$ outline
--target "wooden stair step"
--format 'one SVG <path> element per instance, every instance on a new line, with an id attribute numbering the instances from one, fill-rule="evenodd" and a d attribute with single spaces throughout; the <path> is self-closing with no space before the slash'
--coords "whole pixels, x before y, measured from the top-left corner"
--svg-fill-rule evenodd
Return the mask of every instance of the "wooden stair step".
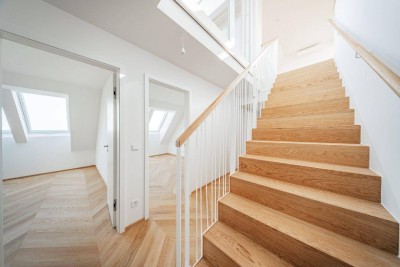
<path id="1" fill-rule="evenodd" d="M 203 258 L 194 266 L 197 267 L 213 267 L 213 265 L 205 259 Z"/>
<path id="2" fill-rule="evenodd" d="M 297 266 L 400 266 L 400 261 L 398 257 L 394 255 L 383 251 L 317 226 L 311 224 L 278 211 L 262 205 L 232 193 L 230 193 L 219 201 L 219 221 L 224 223 L 288 262 Z"/>
<path id="3" fill-rule="evenodd" d="M 246 150 L 247 154 L 290 159 L 309 161 L 334 164 L 369 168 L 369 147 L 364 145 L 356 144 L 330 143 L 302 142 L 274 141 L 267 141 L 253 140 L 251 141 L 247 141 L 246 146 Z"/>
<path id="4" fill-rule="evenodd" d="M 328 67 L 316 69 L 311 71 L 304 72 L 297 72 L 287 76 L 284 76 L 278 75 L 276 79 L 275 84 L 279 84 L 289 82 L 298 81 L 311 80 L 309 79 L 319 78 L 325 76 L 333 76 L 337 77 L 338 80 L 339 78 L 338 72 L 335 66 L 330 66 L 332 67 Z"/>
<path id="5" fill-rule="evenodd" d="M 345 143 L 360 143 L 360 125 L 350 125 L 352 126 L 328 127 L 307 127 L 285 128 L 253 129 L 252 134 L 252 140 L 285 141 L 306 142 Z"/>
<path id="6" fill-rule="evenodd" d="M 307 103 L 319 101 L 329 100 L 336 99 L 341 99 L 345 98 L 345 90 L 342 88 L 330 88 L 332 89 L 318 90 L 314 90 L 306 92 L 296 91 L 296 93 L 276 93 L 270 95 L 267 102 L 265 102 L 265 108 L 269 108 Z"/>
<path id="7" fill-rule="evenodd" d="M 278 77 L 283 77 L 281 78 L 289 77 L 292 75 L 299 73 L 307 73 L 311 71 L 319 70 L 324 69 L 336 68 L 335 61 L 334 63 L 333 59 L 329 59 L 324 61 L 307 66 L 297 69 L 287 72 L 279 74 Z"/>
<path id="8" fill-rule="evenodd" d="M 298 104 L 291 105 L 281 106 L 266 108 L 261 111 L 261 117 L 264 118 L 281 117 L 290 116 L 311 114 L 327 112 L 341 111 L 345 110 L 349 110 L 349 97 L 344 97 L 346 98 L 341 98 L 328 100 L 316 101 Z"/>
<path id="9" fill-rule="evenodd" d="M 272 118 L 261 118 L 257 119 L 257 129 L 274 128 L 284 128 L 307 127 L 316 127 L 323 126 L 327 127 L 342 126 L 350 126 L 354 125 L 354 110 L 346 110 L 342 111 L 330 112 L 325 113 L 313 114 L 301 115 L 284 117 Z"/>
<path id="10" fill-rule="evenodd" d="M 240 171 L 233 174 L 231 178 L 230 192 L 241 196 L 274 209 L 300 219 L 377 248 L 397 255 L 399 246 L 399 225 L 393 217 L 385 210 L 381 204 L 316 189 L 299 185 L 246 173 Z"/>
<path id="11" fill-rule="evenodd" d="M 239 170 L 245 172 L 288 182 L 312 187 L 318 189 L 330 191 L 336 193 L 376 202 L 380 202 L 381 198 L 381 177 L 367 168 L 354 167 L 330 164 L 287 159 L 246 154 L 239 157 Z"/>
<path id="12" fill-rule="evenodd" d="M 320 83 L 311 85 L 307 84 L 299 84 L 299 86 L 295 87 L 274 87 L 271 89 L 271 93 L 273 94 L 281 92 L 288 92 L 293 91 L 291 92 L 306 90 L 310 89 L 311 90 L 322 90 L 334 88 L 338 88 L 342 87 L 342 80 L 338 80 L 334 79 L 336 80 L 329 80 L 321 82 Z"/>
<path id="13" fill-rule="evenodd" d="M 337 73 L 332 73 L 324 75 L 310 76 L 306 75 L 301 78 L 295 79 L 290 79 L 283 81 L 274 83 L 273 87 L 280 88 L 289 88 L 307 85 L 306 86 L 319 84 L 329 80 L 339 80 L 340 78 L 338 73 L 336 72 Z"/>
<path id="14" fill-rule="evenodd" d="M 208 261 L 213 263 L 216 266 L 292 266 L 264 248 L 221 222 L 216 222 L 204 235 L 204 256 Z"/>

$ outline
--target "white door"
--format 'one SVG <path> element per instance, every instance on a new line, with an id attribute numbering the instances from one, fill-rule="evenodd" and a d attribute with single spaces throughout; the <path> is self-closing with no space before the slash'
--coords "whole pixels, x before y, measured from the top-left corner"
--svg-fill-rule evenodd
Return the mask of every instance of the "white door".
<path id="1" fill-rule="evenodd" d="M 114 193 L 115 188 L 114 179 L 114 145 L 115 147 L 114 138 L 114 95 L 114 86 L 112 82 L 110 88 L 108 88 L 107 96 L 106 118 L 107 116 L 107 146 L 108 144 L 107 151 L 107 202 L 109 210 L 111 220 L 113 227 L 115 227 L 116 215 L 114 204 L 114 199 L 117 197 Z"/>

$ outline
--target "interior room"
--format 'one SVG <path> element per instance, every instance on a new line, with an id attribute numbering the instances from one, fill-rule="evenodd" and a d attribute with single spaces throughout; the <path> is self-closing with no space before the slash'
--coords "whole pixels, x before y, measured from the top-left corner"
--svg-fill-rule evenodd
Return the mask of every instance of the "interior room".
<path id="1" fill-rule="evenodd" d="M 114 109 L 113 82 L 114 74 L 110 71 L 15 42 L 4 40 L 2 46 L 2 94 L 3 98 L 2 121 L 3 196 L 5 261 L 6 265 L 23 265 L 31 261 L 39 261 L 46 254 L 56 257 L 60 248 L 69 253 L 72 259 L 77 252 L 72 249 L 78 246 L 88 251 L 88 264 L 98 259 L 96 227 L 99 216 L 111 229 L 117 224 L 112 204 L 114 197 L 114 161 L 112 151 L 114 147 Z M 107 198 L 111 199 L 111 208 L 109 202 Z"/>

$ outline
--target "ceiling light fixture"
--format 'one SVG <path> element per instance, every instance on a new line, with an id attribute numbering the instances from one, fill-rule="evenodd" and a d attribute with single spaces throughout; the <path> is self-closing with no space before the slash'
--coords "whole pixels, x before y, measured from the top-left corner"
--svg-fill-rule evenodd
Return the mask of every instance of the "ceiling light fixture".
<path id="1" fill-rule="evenodd" d="M 126 74 L 120 73 L 119 77 L 122 78 L 126 77 L 125 76 L 125 75 Z"/>

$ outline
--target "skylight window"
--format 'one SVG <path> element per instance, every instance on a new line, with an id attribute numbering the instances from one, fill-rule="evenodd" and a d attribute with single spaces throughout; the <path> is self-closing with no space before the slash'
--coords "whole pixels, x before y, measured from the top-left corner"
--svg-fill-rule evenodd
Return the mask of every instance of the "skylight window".
<path id="1" fill-rule="evenodd" d="M 37 94 L 25 93 L 20 92 L 21 105 L 24 112 L 27 125 L 30 132 L 68 132 L 69 128 L 68 126 L 67 103 L 67 99 L 64 97 L 60 97 Z"/>
<path id="2" fill-rule="evenodd" d="M 3 108 L 2 110 L 2 131 L 11 131 L 11 129 L 8 122 L 7 117 L 6 118 Z"/>
<path id="3" fill-rule="evenodd" d="M 149 131 L 152 132 L 159 132 L 163 124 L 168 113 L 167 111 L 159 110 L 153 110 L 151 114 L 151 116 L 149 124 Z"/>

